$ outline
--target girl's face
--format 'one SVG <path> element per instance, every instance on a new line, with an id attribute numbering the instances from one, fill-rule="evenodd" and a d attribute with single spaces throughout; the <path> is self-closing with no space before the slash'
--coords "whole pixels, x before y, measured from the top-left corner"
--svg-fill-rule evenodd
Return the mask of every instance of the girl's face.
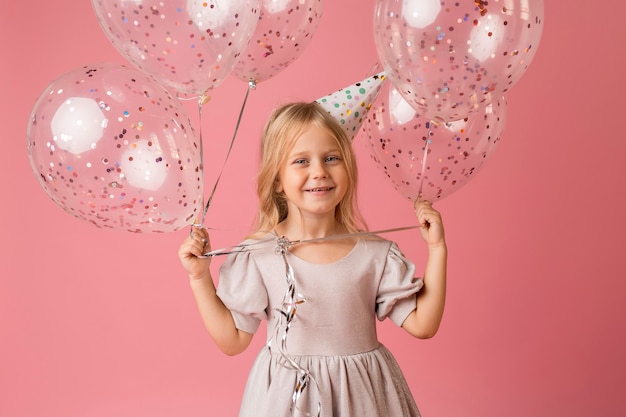
<path id="1" fill-rule="evenodd" d="M 348 174 L 339 147 L 334 139 L 327 130 L 315 125 L 310 125 L 296 141 L 279 170 L 279 177 L 278 192 L 283 191 L 288 202 L 290 214 L 297 208 L 304 216 L 319 216 L 334 215 L 336 207 L 345 195 L 348 188 Z"/>

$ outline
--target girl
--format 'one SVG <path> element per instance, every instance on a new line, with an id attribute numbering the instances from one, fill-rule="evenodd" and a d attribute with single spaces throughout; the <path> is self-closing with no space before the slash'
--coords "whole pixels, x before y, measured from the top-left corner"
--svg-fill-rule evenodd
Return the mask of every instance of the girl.
<path id="1" fill-rule="evenodd" d="M 389 318 L 416 338 L 430 338 L 437 332 L 444 310 L 447 252 L 441 216 L 426 202 L 416 202 L 415 210 L 429 254 L 423 279 L 414 278 L 415 267 L 391 241 L 364 232 L 365 226 L 356 207 L 357 169 L 351 143 L 341 126 L 323 107 L 314 102 L 288 104 L 274 111 L 263 131 L 262 157 L 257 189 L 259 201 L 258 232 L 248 238 L 223 262 L 217 290 L 209 271 L 209 238 L 205 229 L 193 227 L 190 235 L 180 246 L 179 257 L 189 276 L 196 302 L 207 331 L 222 351 L 231 356 L 246 350 L 262 319 L 268 321 L 268 344 L 258 355 L 249 376 L 240 411 L 240 417 L 284 417 L 292 415 L 333 417 L 419 416 L 419 412 L 397 363 L 389 351 L 377 340 L 375 319 Z"/>

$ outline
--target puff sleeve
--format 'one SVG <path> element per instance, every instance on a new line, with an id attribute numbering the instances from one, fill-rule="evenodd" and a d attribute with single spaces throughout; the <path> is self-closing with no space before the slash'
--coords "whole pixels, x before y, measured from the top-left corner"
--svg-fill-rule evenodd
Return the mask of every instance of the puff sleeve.
<path id="1" fill-rule="evenodd" d="M 397 325 L 400 327 L 406 318 L 416 307 L 416 297 L 417 293 L 423 286 L 423 279 L 414 277 L 415 269 L 415 265 L 404 256 L 398 247 L 396 243 L 392 242 L 386 257 L 386 261 L 379 284 L 376 300 L 376 314 L 379 320 L 383 320 L 388 317 Z"/>
<path id="2" fill-rule="evenodd" d="M 237 328 L 248 333 L 256 333 L 261 321 L 267 319 L 268 296 L 261 274 L 250 251 L 244 251 L 230 254 L 220 269 L 219 280 L 217 291 L 217 295 L 231 312 Z"/>

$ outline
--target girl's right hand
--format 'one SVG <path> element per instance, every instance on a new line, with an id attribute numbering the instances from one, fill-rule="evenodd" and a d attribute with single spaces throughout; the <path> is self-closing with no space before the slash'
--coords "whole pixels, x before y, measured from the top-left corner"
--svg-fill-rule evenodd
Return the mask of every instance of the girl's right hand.
<path id="1" fill-rule="evenodd" d="M 179 247 L 178 255 L 182 265 L 192 280 L 197 279 L 201 279 L 210 276 L 209 270 L 210 258 L 198 258 L 211 250 L 209 236 L 206 230 L 202 227 L 192 226 L 190 234 Z"/>

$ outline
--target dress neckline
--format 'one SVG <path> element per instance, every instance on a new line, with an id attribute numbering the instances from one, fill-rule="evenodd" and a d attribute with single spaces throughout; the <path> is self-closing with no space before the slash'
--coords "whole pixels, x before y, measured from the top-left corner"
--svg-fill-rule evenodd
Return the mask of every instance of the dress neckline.
<path id="1" fill-rule="evenodd" d="M 334 261 L 325 263 L 313 262 L 309 261 L 298 256 L 293 253 L 294 252 L 289 251 L 290 258 L 296 259 L 300 262 L 308 265 L 323 266 L 335 265 L 345 261 L 353 255 L 356 251 L 359 246 L 360 246 L 363 239 L 358 238 L 356 242 L 348 252 L 341 258 Z"/>

